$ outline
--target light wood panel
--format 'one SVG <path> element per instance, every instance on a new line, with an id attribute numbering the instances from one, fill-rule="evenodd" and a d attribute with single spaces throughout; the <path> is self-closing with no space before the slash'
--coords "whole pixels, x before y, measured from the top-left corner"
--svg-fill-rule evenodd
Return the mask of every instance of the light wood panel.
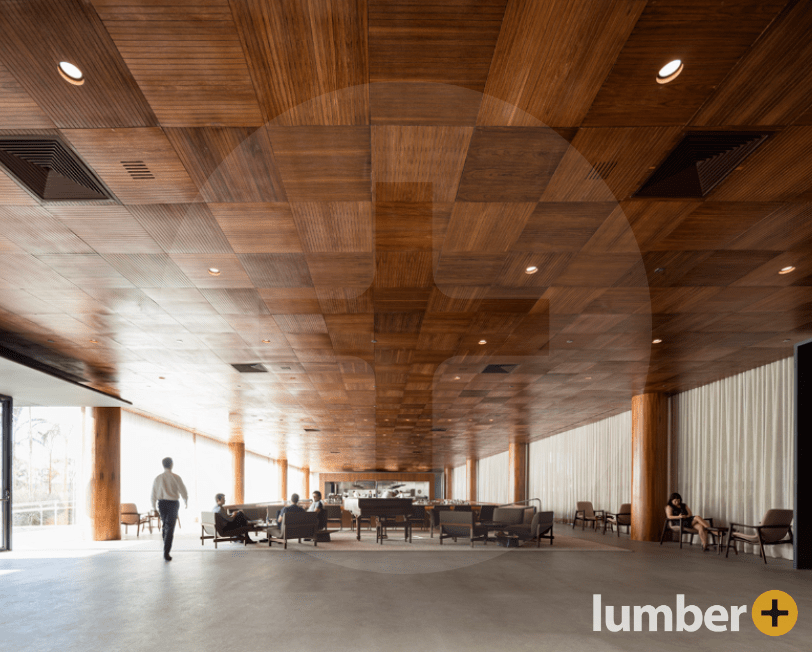
<path id="1" fill-rule="evenodd" d="M 301 240 L 290 207 L 287 203 L 250 203 L 228 204 L 214 203 L 207 205 L 235 253 L 299 253 L 303 251 Z"/>
<path id="2" fill-rule="evenodd" d="M 173 0 L 157 3 L 141 0 L 94 0 L 94 5 L 117 49 L 154 111 L 160 123 L 165 126 L 246 125 L 261 125 L 263 121 L 228 0 Z M 168 78 L 174 81 L 170 84 L 165 83 Z"/>
<path id="3" fill-rule="evenodd" d="M 233 488 L 233 498 L 234 504 L 244 504 L 245 478 L 245 443 L 241 441 L 229 441 L 228 446 L 232 461 L 232 473 L 234 485 Z"/>
<path id="4" fill-rule="evenodd" d="M 121 408 L 92 408 L 92 468 L 91 491 L 91 512 L 93 531 L 93 540 L 98 541 L 120 540 L 121 467 L 121 445 L 120 441 L 121 421 Z"/>
<path id="5" fill-rule="evenodd" d="M 658 541 L 665 518 L 664 508 L 669 491 L 667 486 L 668 470 L 668 403 L 667 396 L 661 393 L 640 394 L 632 398 L 632 479 L 631 498 L 632 504 L 631 539 L 641 541 Z"/>
<path id="6" fill-rule="evenodd" d="M 0 105 L 0 122 L 4 129 L 46 129 L 51 128 L 55 125 L 45 114 L 39 106 L 15 79 L 4 65 L 0 64 L 0 92 L 5 100 Z"/>

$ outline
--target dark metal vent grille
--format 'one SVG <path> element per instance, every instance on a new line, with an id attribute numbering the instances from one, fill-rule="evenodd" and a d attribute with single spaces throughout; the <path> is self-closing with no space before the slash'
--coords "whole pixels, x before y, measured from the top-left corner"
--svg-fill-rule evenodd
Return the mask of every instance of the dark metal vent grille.
<path id="1" fill-rule="evenodd" d="M 604 179 L 608 177 L 617 165 L 617 161 L 606 161 L 598 163 L 592 168 L 587 176 L 587 180 L 593 180 Z"/>
<path id="2" fill-rule="evenodd" d="M 320 429 L 308 428 L 304 428 L 304 431 L 307 432 L 320 432 Z"/>
<path id="3" fill-rule="evenodd" d="M 109 195 L 90 169 L 81 162 L 72 151 L 56 138 L 38 139 L 0 139 L 0 162 L 18 182 L 43 201 L 110 200 Z"/>
<path id="4" fill-rule="evenodd" d="M 267 373 L 267 369 L 260 363 L 247 364 L 243 363 L 239 363 L 230 365 L 236 370 L 241 373 Z"/>
<path id="5" fill-rule="evenodd" d="M 729 175 L 769 137 L 770 133 L 717 132 L 711 133 L 688 133 L 661 165 L 652 174 L 635 195 L 641 197 L 660 197 L 681 198 L 704 197 Z"/>
<path id="6" fill-rule="evenodd" d="M 514 370 L 518 365 L 514 364 L 491 364 L 486 366 L 482 372 L 484 374 L 507 374 Z"/>
<path id="7" fill-rule="evenodd" d="M 431 432 L 445 432 L 448 430 L 445 428 L 433 428 L 432 427 Z"/>
<path id="8" fill-rule="evenodd" d="M 138 180 L 149 180 L 155 178 L 152 172 L 151 172 L 143 161 L 122 161 L 121 163 L 130 176 L 132 178 Z"/>

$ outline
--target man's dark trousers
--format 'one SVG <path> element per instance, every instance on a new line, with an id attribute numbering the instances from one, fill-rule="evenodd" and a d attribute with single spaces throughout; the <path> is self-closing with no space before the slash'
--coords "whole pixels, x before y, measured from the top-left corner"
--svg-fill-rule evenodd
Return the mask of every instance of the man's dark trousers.
<path id="1" fill-rule="evenodd" d="M 164 544 L 164 557 L 168 556 L 172 546 L 175 528 L 179 511 L 179 501 L 165 500 L 158 500 L 158 508 L 163 525 L 162 529 L 162 533 Z"/>

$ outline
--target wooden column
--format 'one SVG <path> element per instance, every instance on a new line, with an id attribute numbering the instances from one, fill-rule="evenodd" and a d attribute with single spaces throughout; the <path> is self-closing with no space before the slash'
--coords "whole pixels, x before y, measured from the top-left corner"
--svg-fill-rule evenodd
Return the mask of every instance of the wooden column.
<path id="1" fill-rule="evenodd" d="M 121 540 L 120 515 L 121 487 L 120 483 L 121 449 L 120 431 L 121 427 L 121 408 L 102 408 L 96 407 L 92 409 L 93 423 L 91 516 L 93 523 L 93 540 L 98 541 Z"/>
<path id="2" fill-rule="evenodd" d="M 668 426 L 667 422 L 668 404 L 667 395 L 660 393 L 649 393 L 632 397 L 632 489 L 631 494 L 632 506 L 631 539 L 641 541 L 659 541 L 665 516 L 664 509 L 668 494 L 667 478 L 668 444 Z"/>
<path id="3" fill-rule="evenodd" d="M 509 493 L 510 499 L 515 502 L 525 501 L 528 497 L 527 492 L 528 448 L 528 443 L 509 443 L 509 483 L 510 481 Z"/>
<path id="4" fill-rule="evenodd" d="M 232 499 L 234 504 L 244 504 L 245 474 L 245 444 L 241 441 L 231 441 L 228 445 L 231 453 L 232 461 L 234 486 Z"/>
<path id="5" fill-rule="evenodd" d="M 453 468 L 450 466 L 444 466 L 444 499 L 451 499 L 453 490 Z"/>
<path id="6" fill-rule="evenodd" d="M 476 458 L 470 457 L 466 461 L 467 482 L 468 492 L 467 500 L 474 503 L 477 499 L 477 469 Z"/>
<path id="7" fill-rule="evenodd" d="M 282 500 L 285 501 L 289 500 L 288 491 L 287 472 L 288 468 L 288 464 L 287 460 L 279 460 L 278 463 L 279 467 L 279 471 L 281 490 Z"/>
<path id="8" fill-rule="evenodd" d="M 310 471 L 309 467 L 303 467 L 302 471 L 304 478 L 303 482 L 304 486 L 304 494 L 302 497 L 303 500 L 309 499 L 311 492 L 309 484 L 310 484 Z"/>

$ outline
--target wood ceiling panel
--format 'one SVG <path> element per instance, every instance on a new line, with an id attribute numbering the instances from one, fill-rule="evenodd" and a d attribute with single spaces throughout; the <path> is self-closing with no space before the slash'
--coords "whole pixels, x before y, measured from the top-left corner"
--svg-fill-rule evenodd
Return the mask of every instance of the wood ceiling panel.
<path id="1" fill-rule="evenodd" d="M 350 289 L 355 293 L 360 294 L 372 285 L 375 272 L 375 259 L 371 253 L 312 253 L 305 256 L 313 284 L 317 287 L 342 287 Z"/>
<path id="2" fill-rule="evenodd" d="M 812 29 L 812 11 L 806 2 L 789 2 L 782 12 L 770 25 L 696 114 L 690 124 L 699 126 L 724 125 L 787 125 L 793 123 L 812 104 L 812 41 L 807 37 Z"/>
<path id="3" fill-rule="evenodd" d="M 271 313 L 275 315 L 282 314 L 313 314 L 322 313 L 320 305 L 314 288 L 300 288 L 259 288 L 259 293 Z"/>
<path id="4" fill-rule="evenodd" d="M 0 124 L 5 129 L 46 129 L 54 127 L 53 123 L 45 114 L 31 97 L 15 79 L 4 65 L 0 64 L 0 96 L 4 97 L 0 105 Z"/>
<path id="5" fill-rule="evenodd" d="M 303 251 L 299 234 L 289 204 L 283 203 L 215 204 L 207 204 L 235 253 L 299 253 Z"/>
<path id="6" fill-rule="evenodd" d="M 208 202 L 278 202 L 287 200 L 276 166 L 267 133 L 264 129 L 246 127 L 240 128 L 209 128 L 172 128 L 164 130 L 194 182 L 200 190 L 201 197 Z"/>
<path id="7" fill-rule="evenodd" d="M 472 137 L 457 197 L 457 201 L 482 202 L 535 202 L 539 200 L 568 148 L 568 143 L 553 130 L 542 128 L 477 127 Z"/>
<path id="8" fill-rule="evenodd" d="M 53 269 L 59 274 L 82 288 L 132 288 L 133 284 L 124 277 L 112 266 L 97 254 L 50 254 L 38 256 L 39 260 Z"/>
<path id="9" fill-rule="evenodd" d="M 549 202 L 536 204 L 533 211 L 528 218 L 518 239 L 511 249 L 515 251 L 546 252 L 577 252 L 586 244 L 617 206 L 614 202 L 575 203 L 555 203 Z"/>
<path id="10" fill-rule="evenodd" d="M 799 203 L 782 205 L 729 244 L 727 248 L 744 250 L 753 249 L 781 251 L 807 245 L 812 241 L 812 203 Z"/>
<path id="11" fill-rule="evenodd" d="M 596 254 L 585 252 L 575 256 L 566 268 L 555 280 L 555 286 L 572 286 L 583 287 L 588 286 L 598 277 L 601 284 L 611 285 L 627 272 L 632 267 L 640 263 L 640 256 L 631 253 L 625 254 Z"/>
<path id="12" fill-rule="evenodd" d="M 237 255 L 231 254 L 171 254 L 171 258 L 189 280 L 198 288 L 252 288 L 254 285 Z M 210 267 L 219 270 L 219 275 L 212 275 L 209 271 Z"/>
<path id="13" fill-rule="evenodd" d="M 689 286 L 726 286 L 738 280 L 775 257 L 775 252 L 752 251 L 718 251 L 713 253 L 679 279 L 680 285 Z"/>
<path id="14" fill-rule="evenodd" d="M 254 284 L 257 288 L 269 288 L 284 287 L 289 288 L 312 287 L 313 285 L 308 267 L 308 262 L 303 254 L 241 254 L 237 256 Z"/>
<path id="15" fill-rule="evenodd" d="M 460 286 L 488 286 L 496 280 L 504 265 L 505 255 L 467 254 L 444 254 L 439 259 L 434 272 L 435 281 L 440 289 L 446 294 L 453 297 L 454 288 Z"/>
<path id="16" fill-rule="evenodd" d="M 327 326 L 324 319 L 321 315 L 311 314 L 286 314 L 284 315 L 273 315 L 275 321 L 282 333 L 287 334 L 306 334 L 327 333 Z"/>
<path id="17" fill-rule="evenodd" d="M 20 187 L 5 171 L 1 166 L 0 169 L 0 206 L 5 205 L 38 206 L 38 202 L 27 192 Z"/>
<path id="18" fill-rule="evenodd" d="M 666 0 L 647 4 L 606 79 L 583 122 L 583 126 L 685 125 L 785 5 L 785 0 L 770 1 L 742 0 L 733 3 L 723 0 Z M 674 59 L 681 59 L 686 67 L 678 78 L 667 84 L 657 84 L 656 76 L 660 68 Z"/>
<path id="19" fill-rule="evenodd" d="M 126 207 L 164 251 L 171 254 L 232 254 L 232 247 L 207 206 L 203 204 L 156 204 L 131 206 Z M 252 207 L 248 206 L 245 211 L 250 212 Z"/>
<path id="20" fill-rule="evenodd" d="M 146 0 L 94 0 L 94 5 L 117 48 L 162 125 L 166 126 L 261 125 L 264 121 L 261 114 L 228 0 L 169 0 L 157 3 Z"/>
<path id="21" fill-rule="evenodd" d="M 442 251 L 446 253 L 460 253 L 464 252 L 497 254 L 506 252 L 514 247 L 536 205 L 535 203 L 471 203 L 457 202 L 454 206 Z"/>
<path id="22" fill-rule="evenodd" d="M 374 241 L 375 252 L 410 251 L 430 251 L 434 248 L 433 229 L 434 214 L 450 214 L 452 204 L 437 205 L 430 202 L 411 203 L 401 202 L 388 202 L 377 200 L 374 205 Z"/>
<path id="23" fill-rule="evenodd" d="M 198 191 L 162 130 L 158 128 L 137 129 L 70 129 L 62 132 L 83 158 L 121 201 L 126 204 L 152 204 L 193 202 L 199 200 Z M 125 167 L 125 163 L 137 162 L 146 166 L 154 178 L 133 178 Z"/>
<path id="24" fill-rule="evenodd" d="M 0 60 L 46 115 L 58 126 L 64 128 L 147 127 L 157 124 L 153 113 L 92 5 L 80 0 L 31 0 L 26 2 L 3 3 L 3 19 L 0 23 Z M 83 72 L 85 82 L 81 85 L 75 85 L 64 80 L 58 72 L 58 64 L 62 61 L 73 63 Z"/>
<path id="25" fill-rule="evenodd" d="M 42 208 L 36 207 L 12 206 L 0 206 L 0 233 L 26 252 L 34 254 L 70 254 L 93 253 L 92 248 L 65 225 Z"/>
<path id="26" fill-rule="evenodd" d="M 292 202 L 325 201 L 371 201 L 371 180 L 370 130 L 366 127 L 298 127 L 286 128 L 271 126 L 267 128 L 276 161 L 288 198 Z"/>
<path id="27" fill-rule="evenodd" d="M 193 287 L 192 283 L 181 271 L 167 254 L 143 254 L 109 253 L 104 255 L 105 260 L 134 285 L 140 288 L 180 288 Z"/>
<path id="28" fill-rule="evenodd" d="M 376 288 L 422 288 L 429 287 L 432 282 L 432 255 L 428 252 L 383 252 L 375 254 L 375 275 L 374 279 Z"/>
<path id="29" fill-rule="evenodd" d="M 221 315 L 268 315 L 269 311 L 256 290 L 245 288 L 227 288 L 225 289 L 200 289 L 203 295 Z"/>
<path id="30" fill-rule="evenodd" d="M 372 252 L 374 239 L 372 205 L 368 202 L 336 202 L 306 203 L 291 203 L 291 210 L 305 253 L 337 253 Z"/>
<path id="31" fill-rule="evenodd" d="M 389 0 L 369 0 L 369 81 L 373 83 L 391 81 L 430 82 L 455 85 L 481 92 L 485 90 L 485 84 L 505 12 L 506 0 L 486 0 L 478 2 L 451 0 L 410 0 L 406 2 L 393 2 Z"/>
<path id="32" fill-rule="evenodd" d="M 720 201 L 785 201 L 793 199 L 812 190 L 812 127 L 791 127 L 777 134 L 761 147 L 742 165 L 742 169 L 733 173 L 709 195 L 709 199 Z"/>
<path id="33" fill-rule="evenodd" d="M 539 121 L 548 126 L 580 126 L 646 4 L 645 0 L 613 0 L 596 3 L 589 0 L 555 0 L 543 2 L 512 2 L 508 8 L 490 69 L 478 125 L 537 126 Z"/>
<path id="34" fill-rule="evenodd" d="M 368 125 L 369 105 L 367 85 L 369 81 L 367 50 L 367 0 L 341 0 L 327 4 L 316 0 L 284 0 L 273 2 L 262 0 L 232 0 L 231 5 L 264 119 L 279 125 Z"/>
<path id="35" fill-rule="evenodd" d="M 542 202 L 606 202 L 624 199 L 637 190 L 653 168 L 658 164 L 677 143 L 682 133 L 678 127 L 653 127 L 646 128 L 580 129 L 567 150 L 541 198 Z"/>
<path id="36" fill-rule="evenodd" d="M 48 211 L 93 249 L 98 253 L 147 254 L 163 253 L 162 249 L 128 210 L 121 206 L 60 206 L 48 205 Z"/>
<path id="37" fill-rule="evenodd" d="M 369 90 L 370 100 L 370 124 L 375 125 L 430 126 L 475 126 L 483 97 L 482 93 L 457 86 L 433 82 L 403 81 L 401 82 L 378 82 L 370 84 Z"/>
<path id="38" fill-rule="evenodd" d="M 326 315 L 371 313 L 373 309 L 372 293 L 365 284 L 354 287 L 333 287 L 315 286 L 316 293 L 322 313 Z"/>
<path id="39" fill-rule="evenodd" d="M 387 196 L 375 198 L 386 201 L 410 201 L 413 188 L 410 184 L 431 184 L 432 202 L 452 202 L 456 196 L 473 131 L 472 127 L 392 126 L 376 126 L 371 128 L 372 180 L 377 193 L 380 184 L 386 184 Z M 404 194 L 394 194 L 399 189 Z"/>

